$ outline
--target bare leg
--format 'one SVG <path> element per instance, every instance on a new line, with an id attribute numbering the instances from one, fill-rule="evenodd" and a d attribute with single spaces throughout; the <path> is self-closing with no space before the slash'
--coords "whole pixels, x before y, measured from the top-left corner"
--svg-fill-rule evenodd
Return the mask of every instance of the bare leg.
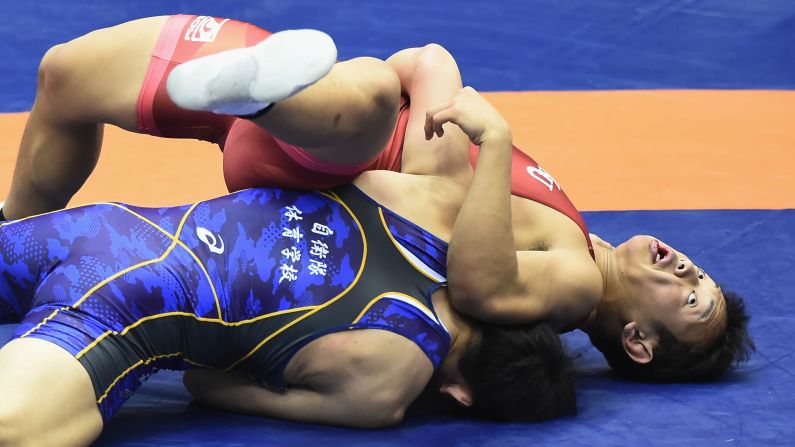
<path id="1" fill-rule="evenodd" d="M 3 208 L 6 218 L 13 219 L 63 208 L 92 172 L 98 159 L 103 133 L 103 123 L 109 123 L 136 132 L 136 104 L 140 87 L 153 49 L 166 17 L 154 17 L 134 21 L 92 32 L 67 43 L 55 46 L 45 54 L 39 69 L 37 95 L 22 140 L 9 195 Z"/>
<path id="2" fill-rule="evenodd" d="M 400 83 L 393 69 L 379 59 L 362 57 L 336 64 L 330 74 L 292 98 L 275 104 L 273 108 L 255 122 L 284 141 L 304 148 L 320 159 L 338 163 L 358 164 L 372 159 L 381 151 L 393 132 L 400 104 Z"/>
<path id="3" fill-rule="evenodd" d="M 393 131 L 400 101 L 400 85 L 396 73 L 383 61 L 372 58 L 358 58 L 335 64 L 336 48 L 328 36 L 312 29 L 276 33 L 253 47 L 228 50 L 186 62 L 173 70 L 168 79 L 168 93 L 175 104 L 188 110 L 199 110 L 225 114 L 248 115 L 274 102 L 276 106 L 254 122 L 286 142 L 304 148 L 320 159 L 333 162 L 357 164 L 372 159 L 383 147 Z"/>
<path id="4" fill-rule="evenodd" d="M 103 425 L 90 379 L 82 365 L 64 350 L 48 342 L 36 339 L 18 339 L 10 342 L 0 350 L 0 394 L 2 401 L 0 408 L 0 446 L 75 446 L 88 445 L 99 436 Z"/>

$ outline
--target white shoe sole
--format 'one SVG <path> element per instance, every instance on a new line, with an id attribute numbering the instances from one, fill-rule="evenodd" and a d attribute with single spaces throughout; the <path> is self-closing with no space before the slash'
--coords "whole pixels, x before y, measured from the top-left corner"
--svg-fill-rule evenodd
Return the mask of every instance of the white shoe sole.
<path id="1" fill-rule="evenodd" d="M 292 96 L 321 79 L 331 70 L 336 62 L 337 50 L 332 38 L 321 31 L 307 29 L 303 30 L 290 30 L 276 33 L 252 47 L 230 50 L 189 61 L 177 67 L 171 72 L 167 81 L 167 91 L 174 103 L 183 109 L 201 111 L 213 111 L 217 113 L 238 114 L 254 113 L 268 104 L 286 99 Z"/>
<path id="2" fill-rule="evenodd" d="M 253 57 L 257 67 L 257 75 L 251 85 L 249 92 L 256 101 L 272 103 L 290 97 L 321 79 L 330 72 L 336 62 L 337 50 L 332 38 L 321 31 L 307 29 L 303 30 L 290 30 L 276 33 L 254 47 Z"/>

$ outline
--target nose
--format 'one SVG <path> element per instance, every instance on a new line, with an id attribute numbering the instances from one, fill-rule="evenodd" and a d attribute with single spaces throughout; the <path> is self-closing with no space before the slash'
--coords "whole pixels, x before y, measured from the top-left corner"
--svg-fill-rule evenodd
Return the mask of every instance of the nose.
<path id="1" fill-rule="evenodd" d="M 695 266 L 688 258 L 680 257 L 677 264 L 674 272 L 677 277 L 688 279 L 691 278 L 697 278 L 698 274 L 697 268 Z"/>

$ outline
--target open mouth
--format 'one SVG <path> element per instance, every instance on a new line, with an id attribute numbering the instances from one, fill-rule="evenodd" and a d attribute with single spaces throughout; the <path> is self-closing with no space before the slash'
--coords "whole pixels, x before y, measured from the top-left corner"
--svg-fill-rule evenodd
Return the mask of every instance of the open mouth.
<path id="1" fill-rule="evenodd" d="M 650 250 L 652 254 L 653 264 L 656 265 L 665 264 L 668 260 L 672 258 L 673 254 L 673 250 L 656 240 L 653 240 L 650 245 Z"/>

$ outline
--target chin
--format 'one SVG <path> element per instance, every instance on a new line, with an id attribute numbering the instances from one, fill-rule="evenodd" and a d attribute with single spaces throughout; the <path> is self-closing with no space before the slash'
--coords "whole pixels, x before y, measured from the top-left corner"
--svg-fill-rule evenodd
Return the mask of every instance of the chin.
<path id="1" fill-rule="evenodd" d="M 636 250 L 643 249 L 647 250 L 649 245 L 655 238 L 651 236 L 647 235 L 635 235 L 625 241 L 616 247 L 616 249 L 622 248 L 621 249 L 634 251 Z"/>
<path id="2" fill-rule="evenodd" d="M 635 235 L 622 243 L 616 247 L 616 254 L 619 256 L 632 261 L 632 263 L 637 262 L 648 264 L 651 257 L 649 250 L 650 243 L 656 239 L 652 236 L 646 235 Z"/>

